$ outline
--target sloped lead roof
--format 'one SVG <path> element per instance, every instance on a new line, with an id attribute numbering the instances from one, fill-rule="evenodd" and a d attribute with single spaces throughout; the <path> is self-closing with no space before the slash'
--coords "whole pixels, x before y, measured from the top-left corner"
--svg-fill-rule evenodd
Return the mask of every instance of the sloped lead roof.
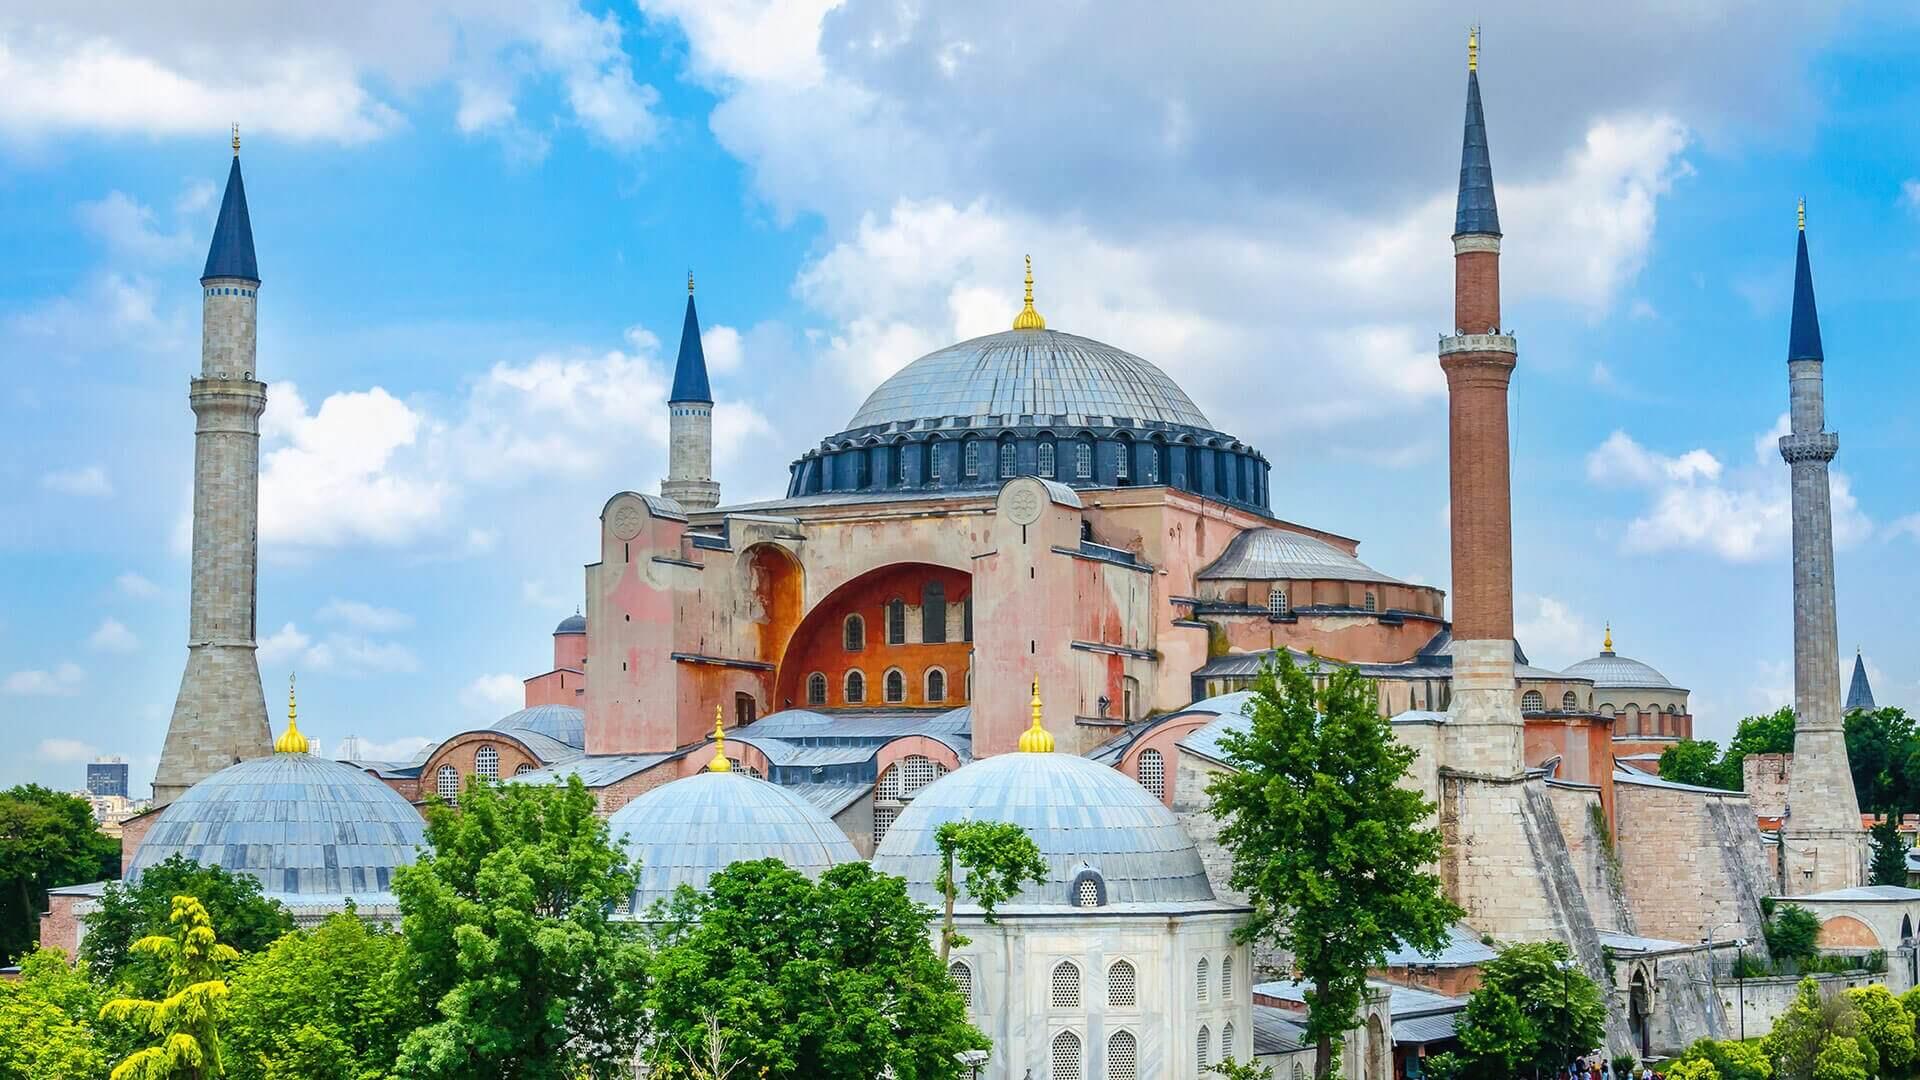
<path id="1" fill-rule="evenodd" d="M 1479 234 L 1501 236 L 1494 190 L 1486 126 L 1476 71 L 1469 71 L 1462 159 L 1456 215 L 1455 235 Z"/>
<path id="2" fill-rule="evenodd" d="M 260 283 L 247 203 L 237 151 L 233 159 L 202 278 L 203 281 L 215 278 L 236 278 Z"/>
<path id="3" fill-rule="evenodd" d="M 1874 710 L 1876 705 L 1862 657 L 1857 654 L 1844 711 L 1851 712 L 1857 710 Z"/>
<path id="4" fill-rule="evenodd" d="M 1320 579 L 1400 584 L 1398 580 L 1379 572 L 1354 557 L 1316 538 L 1282 529 L 1266 527 L 1247 530 L 1234 537 L 1220 557 L 1199 573 L 1200 580 L 1227 579 Z"/>
<path id="5" fill-rule="evenodd" d="M 713 403 L 708 377 L 697 313 L 693 296 L 689 293 L 686 307 L 673 384 L 670 392 L 669 403 Z"/>
<path id="6" fill-rule="evenodd" d="M 1805 230 L 1803 225 L 1798 234 L 1794 291 L 1790 330 L 1789 361 L 1805 359 L 1824 360 L 1823 347 L 1819 327 Z"/>

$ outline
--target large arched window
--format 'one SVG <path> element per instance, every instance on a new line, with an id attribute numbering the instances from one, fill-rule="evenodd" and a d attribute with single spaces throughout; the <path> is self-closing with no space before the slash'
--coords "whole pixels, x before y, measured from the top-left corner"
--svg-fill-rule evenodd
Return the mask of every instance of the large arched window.
<path id="1" fill-rule="evenodd" d="M 845 678 L 844 691 L 844 699 L 847 704 L 859 704 L 865 702 L 866 692 L 864 674 L 857 669 L 848 671 Z"/>
<path id="2" fill-rule="evenodd" d="M 1137 1080 L 1138 1073 L 1137 1054 L 1137 1043 L 1134 1035 L 1130 1032 L 1123 1030 L 1114 1033 L 1108 1040 L 1106 1059 L 1106 1080 Z"/>
<path id="3" fill-rule="evenodd" d="M 1054 1008 L 1077 1009 L 1081 1007 L 1081 983 L 1079 967 L 1070 960 L 1062 960 L 1053 968 L 1051 979 L 1051 1003 Z"/>
<path id="4" fill-rule="evenodd" d="M 946 677 L 944 671 L 938 668 L 933 668 L 926 671 L 925 688 L 926 701 L 931 704 L 944 703 L 946 699 Z"/>
<path id="5" fill-rule="evenodd" d="M 897 598 L 888 602 L 886 609 L 886 624 L 887 644 L 892 645 L 905 645 L 907 616 L 905 601 Z"/>
<path id="6" fill-rule="evenodd" d="M 938 581 L 930 581 L 924 587 L 922 593 L 922 642 L 926 644 L 946 643 L 947 639 L 947 606 L 944 585 Z"/>
<path id="7" fill-rule="evenodd" d="M 443 764 L 436 772 L 436 792 L 442 800 L 451 803 L 457 800 L 460 786 L 459 777 L 456 769 L 451 764 Z"/>
<path id="8" fill-rule="evenodd" d="M 1573 712 L 1578 711 L 1578 700 L 1574 691 L 1568 691 L 1563 694 L 1562 703 L 1562 710 L 1566 712 Z"/>
<path id="9" fill-rule="evenodd" d="M 1052 1080 L 1082 1080 L 1083 1073 L 1082 1048 L 1079 1037 L 1072 1031 L 1061 1031 L 1054 1039 L 1051 1045 Z"/>
<path id="10" fill-rule="evenodd" d="M 1543 694 L 1537 690 L 1530 690 L 1523 693 L 1521 707 L 1523 712 L 1539 712 L 1544 711 L 1545 705 Z"/>
<path id="11" fill-rule="evenodd" d="M 497 749 L 491 745 L 483 745 L 477 751 L 475 757 L 475 770 L 478 775 L 490 781 L 497 780 L 499 776 L 499 754 Z"/>
<path id="12" fill-rule="evenodd" d="M 825 706 L 828 702 L 828 684 L 826 674 L 816 671 L 808 676 L 806 698 L 808 706 Z"/>
<path id="13" fill-rule="evenodd" d="M 843 647 L 846 651 L 855 652 L 864 650 L 865 639 L 864 618 L 857 614 L 848 614 L 843 623 Z"/>
<path id="14" fill-rule="evenodd" d="M 966 1007 L 970 1010 L 974 1005 L 974 985 L 973 974 L 970 968 L 965 962 L 956 960 L 949 965 L 949 974 L 960 994 Z"/>
<path id="15" fill-rule="evenodd" d="M 1093 444 L 1089 441 L 1081 441 L 1076 444 L 1076 477 L 1082 479 L 1092 478 L 1093 473 Z"/>
<path id="16" fill-rule="evenodd" d="M 1268 610 L 1271 615 L 1285 615 L 1288 611 L 1288 596 L 1284 587 L 1274 586 L 1269 588 L 1268 597 Z"/>
<path id="17" fill-rule="evenodd" d="M 1131 963 L 1125 960 L 1117 960 L 1108 968 L 1107 979 L 1109 1008 L 1136 1008 L 1138 999 L 1135 969 Z"/>
<path id="18" fill-rule="evenodd" d="M 1203 957 L 1196 964 L 1196 1000 L 1201 1003 L 1207 1003 L 1210 998 L 1210 966 L 1207 958 Z"/>
<path id="19" fill-rule="evenodd" d="M 898 704 L 905 701 L 905 683 L 903 673 L 897 668 L 888 670 L 885 674 L 883 682 L 884 699 L 888 703 Z"/>
<path id="20" fill-rule="evenodd" d="M 906 803 L 918 794 L 920 790 L 948 772 L 945 766 L 922 755 L 912 754 L 889 766 L 880 773 L 873 792 L 873 841 L 877 846 Z"/>
<path id="21" fill-rule="evenodd" d="M 1009 438 L 999 443 L 998 452 L 999 478 L 1004 479 L 1012 478 L 1015 474 L 1016 462 L 1016 452 L 1015 443 Z"/>
<path id="22" fill-rule="evenodd" d="M 1203 1073 L 1210 1063 L 1211 1053 L 1209 1028 L 1204 1024 L 1199 1027 L 1196 1039 L 1196 1061 Z"/>
<path id="23" fill-rule="evenodd" d="M 979 472 L 979 445 L 976 440 L 968 439 L 963 443 L 963 473 L 965 477 L 971 478 L 977 477 Z"/>
<path id="24" fill-rule="evenodd" d="M 1038 445 L 1038 472 L 1041 477 L 1048 478 L 1053 478 L 1055 473 L 1055 448 L 1052 440 L 1041 440 Z"/>
<path id="25" fill-rule="evenodd" d="M 1139 783 L 1157 799 L 1165 799 L 1165 763 L 1163 753 L 1154 747 L 1142 750 L 1137 762 L 1136 771 Z"/>

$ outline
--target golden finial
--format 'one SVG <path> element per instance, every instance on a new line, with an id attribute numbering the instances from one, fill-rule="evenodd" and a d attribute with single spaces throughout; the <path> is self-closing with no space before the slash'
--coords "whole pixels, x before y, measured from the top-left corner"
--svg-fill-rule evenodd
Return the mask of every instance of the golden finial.
<path id="1" fill-rule="evenodd" d="M 1806 223 L 1805 200 L 1802 196 L 1798 202 L 1797 217 L 1799 230 L 1804 232 Z"/>
<path id="2" fill-rule="evenodd" d="M 1038 313 L 1034 306 L 1033 287 L 1034 281 L 1031 266 L 1031 256 L 1026 256 L 1025 297 L 1023 310 L 1019 313 L 1013 323 L 1013 330 L 1044 330 L 1046 325 L 1044 318 Z"/>
<path id="3" fill-rule="evenodd" d="M 1470 73 L 1477 70 L 1478 28 L 1477 24 L 1470 28 L 1468 47 L 1468 69 Z"/>
<path id="4" fill-rule="evenodd" d="M 731 772 L 731 764 L 725 753 L 725 746 L 722 707 L 717 705 L 716 710 L 715 743 L 715 755 L 706 767 L 708 771 L 718 773 Z"/>
<path id="5" fill-rule="evenodd" d="M 1037 679 L 1033 683 L 1033 694 L 1031 702 L 1032 716 L 1032 725 L 1020 737 L 1018 747 L 1021 752 L 1051 753 L 1055 747 L 1055 739 L 1043 725 L 1042 720 L 1043 705 L 1039 694 Z"/>
<path id="6" fill-rule="evenodd" d="M 694 294 L 695 287 L 694 276 L 693 272 L 689 269 L 687 277 L 687 286 L 690 297 Z"/>
<path id="7" fill-rule="evenodd" d="M 289 687 L 288 726 L 274 743 L 274 750 L 278 753 L 307 753 L 309 748 L 308 740 L 297 730 L 297 709 L 295 693 L 295 675 L 289 674 Z"/>
<path id="8" fill-rule="evenodd" d="M 237 157 L 240 149 L 241 142 L 240 141 L 239 126 L 236 121 L 232 126 L 232 146 L 235 158 Z"/>
<path id="9" fill-rule="evenodd" d="M 1603 651 L 1608 652 L 1612 652 L 1614 648 L 1610 630 L 1610 621 L 1606 625 L 1605 635 L 1603 643 Z"/>

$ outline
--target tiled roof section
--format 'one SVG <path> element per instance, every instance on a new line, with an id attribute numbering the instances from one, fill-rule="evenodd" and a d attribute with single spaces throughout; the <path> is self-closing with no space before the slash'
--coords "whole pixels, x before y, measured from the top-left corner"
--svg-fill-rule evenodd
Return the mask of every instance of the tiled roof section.
<path id="1" fill-rule="evenodd" d="M 1788 361 L 1805 359 L 1824 360 L 1823 348 L 1819 326 L 1805 230 L 1803 225 L 1798 234 L 1793 302 L 1790 330 Z"/>
<path id="2" fill-rule="evenodd" d="M 278 754 L 235 764 L 191 787 L 159 814 L 129 863 L 129 880 L 174 854 L 258 878 L 265 893 L 279 898 L 352 898 L 366 904 L 392 903 L 391 872 L 413 862 L 426 839 L 420 813 L 388 786 L 352 766 L 303 754 Z"/>
<path id="3" fill-rule="evenodd" d="M 833 817 L 872 791 L 875 786 L 870 783 L 847 782 L 789 785 L 786 789 L 805 799 L 829 817 Z"/>
<path id="4" fill-rule="evenodd" d="M 1402 967 L 1418 964 L 1445 967 L 1467 967 L 1487 962 L 1496 955 L 1495 949 L 1483 941 L 1480 933 L 1464 923 L 1456 923 L 1448 932 L 1447 940 L 1438 951 L 1430 955 L 1421 953 L 1409 947 L 1403 947 L 1387 954 L 1385 966 Z"/>
<path id="5" fill-rule="evenodd" d="M 529 707 L 507 715 L 492 725 L 492 729 L 513 734 L 531 732 L 561 743 L 577 751 L 584 748 L 584 711 L 576 707 L 552 704 Z M 544 760 L 555 760 L 542 754 Z"/>
<path id="6" fill-rule="evenodd" d="M 1002 416 L 1010 423 L 1029 415 L 1037 424 L 1084 424 L 1087 417 L 1126 418 L 1135 426 L 1156 422 L 1213 430 L 1211 423 L 1172 379 L 1150 362 L 1102 342 L 1056 331 L 1010 330 L 951 345 L 915 360 L 878 386 L 846 426 L 848 430 L 930 418 Z"/>
<path id="7" fill-rule="evenodd" d="M 1858 710 L 1874 710 L 1876 705 L 1862 656 L 1857 653 L 1844 711 L 1851 712 Z"/>
<path id="8" fill-rule="evenodd" d="M 1255 528 L 1242 532 L 1232 540 L 1219 558 L 1202 570 L 1198 576 L 1201 580 L 1232 579 L 1279 580 L 1286 579 L 1318 579 L 1397 584 L 1401 582 L 1372 568 L 1354 557 L 1316 538 L 1278 528 Z"/>
<path id="9" fill-rule="evenodd" d="M 1494 190 L 1488 141 L 1477 71 L 1469 71 L 1462 158 L 1454 235 L 1480 234 L 1501 236 Z"/>
<path id="10" fill-rule="evenodd" d="M 687 301 L 674 378 L 669 397 L 669 403 L 713 403 L 694 298 L 690 291 Z"/>
<path id="11" fill-rule="evenodd" d="M 1255 1004 L 1252 1008 L 1254 1031 L 1253 1040 L 1255 1056 L 1275 1055 L 1300 1051 L 1307 1046 L 1303 1014 L 1277 1007 Z"/>
<path id="12" fill-rule="evenodd" d="M 202 278 L 203 281 L 215 278 L 234 278 L 260 283 L 247 202 L 237 151 L 233 159 Z"/>
<path id="13" fill-rule="evenodd" d="M 668 753 L 644 754 L 584 755 L 510 778 L 513 783 L 565 784 L 568 777 L 578 776 L 584 785 L 590 788 L 603 787 L 639 773 L 677 755 Z"/>

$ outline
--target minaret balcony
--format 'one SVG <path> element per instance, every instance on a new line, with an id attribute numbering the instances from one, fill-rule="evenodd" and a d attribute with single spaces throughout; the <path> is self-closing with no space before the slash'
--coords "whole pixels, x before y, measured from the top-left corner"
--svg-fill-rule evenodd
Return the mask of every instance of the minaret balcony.
<path id="1" fill-rule="evenodd" d="M 1441 335 L 1439 343 L 1439 355 L 1443 357 L 1454 354 L 1495 352 L 1517 355 L 1516 339 L 1512 334 L 1502 333 Z"/>
<path id="2" fill-rule="evenodd" d="M 1838 454 L 1838 434 L 1830 432 L 1817 432 L 1808 434 L 1791 434 L 1780 437 L 1779 444 L 1782 457 L 1789 465 L 1806 461 L 1829 462 Z"/>

